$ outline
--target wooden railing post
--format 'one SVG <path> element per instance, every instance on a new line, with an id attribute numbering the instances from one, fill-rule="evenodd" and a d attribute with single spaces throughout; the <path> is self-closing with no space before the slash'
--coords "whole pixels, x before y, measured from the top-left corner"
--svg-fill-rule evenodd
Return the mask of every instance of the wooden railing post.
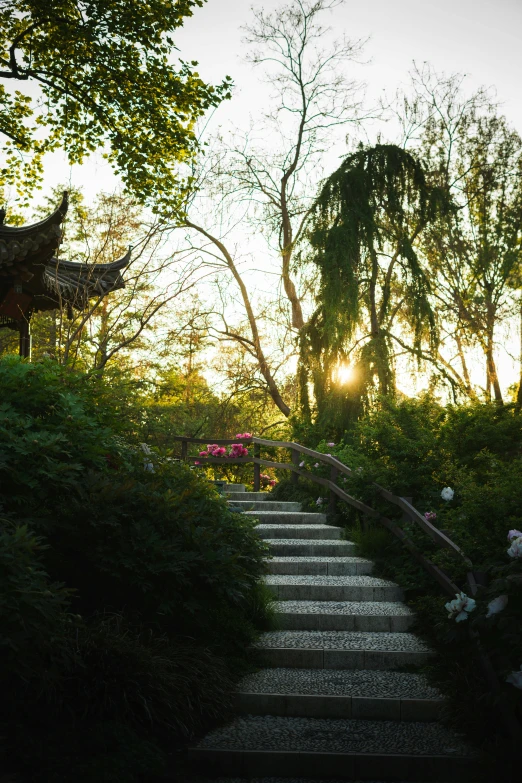
<path id="1" fill-rule="evenodd" d="M 403 522 L 407 522 L 411 521 L 411 517 L 404 511 L 403 510 L 402 519 Z M 404 500 L 405 500 L 412 505 L 413 505 L 413 498 L 404 496 Z"/>
<path id="2" fill-rule="evenodd" d="M 254 492 L 260 492 L 260 478 L 261 466 L 254 462 Z M 260 459 L 260 445 L 256 443 L 254 446 L 254 458 Z"/>
<path id="3" fill-rule="evenodd" d="M 300 455 L 298 451 L 292 448 L 292 463 L 298 468 L 300 460 Z M 299 480 L 299 475 L 295 472 L 292 471 L 291 479 L 290 479 L 292 484 L 297 484 Z"/>
<path id="4" fill-rule="evenodd" d="M 184 440 L 181 445 L 181 459 L 185 462 L 187 461 L 188 445 L 188 441 Z"/>
<path id="5" fill-rule="evenodd" d="M 337 501 L 337 495 L 330 488 L 329 493 L 329 498 L 328 513 L 335 513 Z M 330 472 L 330 481 L 335 484 L 338 476 L 338 469 L 332 466 Z"/>

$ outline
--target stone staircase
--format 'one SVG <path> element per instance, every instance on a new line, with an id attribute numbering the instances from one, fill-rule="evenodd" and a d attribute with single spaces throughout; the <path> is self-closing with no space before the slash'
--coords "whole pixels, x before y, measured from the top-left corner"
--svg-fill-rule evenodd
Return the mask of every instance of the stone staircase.
<path id="1" fill-rule="evenodd" d="M 408 630 L 414 616 L 402 602 L 402 591 L 395 583 L 372 576 L 372 561 L 355 556 L 354 544 L 341 538 L 341 528 L 327 525 L 325 514 L 301 512 L 299 503 L 271 502 L 269 493 L 245 492 L 245 485 L 227 485 L 230 506 L 260 520 L 256 528 L 269 545 L 272 553 L 266 582 L 277 598 L 278 630 L 263 634 L 257 646 L 266 667 L 242 680 L 235 696 L 236 720 L 213 731 L 189 751 L 195 770 L 226 783 L 242 783 L 246 779 L 264 783 L 300 783 L 300 779 L 359 781 L 431 781 L 439 783 L 462 783 L 473 780 L 477 770 L 477 752 L 458 736 L 437 722 L 445 699 L 415 670 L 433 655 L 426 645 Z"/>

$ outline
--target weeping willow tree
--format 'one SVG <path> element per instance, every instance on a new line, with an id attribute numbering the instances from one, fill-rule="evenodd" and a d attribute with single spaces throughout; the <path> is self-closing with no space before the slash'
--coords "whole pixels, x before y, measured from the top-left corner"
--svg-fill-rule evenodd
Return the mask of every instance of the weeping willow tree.
<path id="1" fill-rule="evenodd" d="M 310 250 L 306 258 L 318 269 L 319 281 L 315 312 L 301 333 L 299 379 L 301 415 L 306 422 L 314 421 L 320 430 L 342 432 L 378 394 L 391 395 L 395 394 L 394 342 L 402 343 L 402 349 L 420 357 L 423 342 L 433 349 L 437 342 L 436 320 L 429 301 L 430 285 L 415 250 L 415 242 L 421 230 L 447 208 L 442 192 L 428 185 L 421 164 L 409 153 L 395 145 L 379 145 L 361 149 L 347 158 L 325 182 L 312 210 L 307 238 Z M 349 362 L 352 372 L 351 382 L 343 386 L 336 375 Z"/>

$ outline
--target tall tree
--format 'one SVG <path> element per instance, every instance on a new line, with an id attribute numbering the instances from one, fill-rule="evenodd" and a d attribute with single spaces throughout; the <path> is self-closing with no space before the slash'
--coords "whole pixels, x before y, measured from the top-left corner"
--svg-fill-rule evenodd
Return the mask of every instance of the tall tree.
<path id="1" fill-rule="evenodd" d="M 43 153 L 59 146 L 65 149 L 71 163 L 82 162 L 87 154 L 99 148 L 103 149 L 133 195 L 142 201 L 150 201 L 159 209 L 172 211 L 184 186 L 178 175 L 179 162 L 189 160 L 198 147 L 193 128 L 194 122 L 209 108 L 229 96 L 230 83 L 228 79 L 216 87 L 205 84 L 194 69 L 197 63 L 181 62 L 176 66 L 171 63 L 175 32 L 204 0 L 0 0 L 0 135 L 3 139 L 3 164 L 0 170 L 0 185 L 13 184 L 21 191 L 37 184 L 41 177 Z"/>
<path id="2" fill-rule="evenodd" d="M 447 207 L 441 190 L 428 186 L 421 163 L 405 150 L 393 145 L 377 145 L 349 156 L 325 182 L 312 211 L 308 236 L 311 248 L 310 257 L 320 275 L 315 311 L 302 333 L 300 374 L 301 404 L 305 418 L 312 419 L 312 411 L 308 389 L 311 380 L 314 394 L 314 418 L 320 425 L 328 419 L 331 426 L 342 429 L 373 393 L 394 394 L 393 342 L 398 339 L 395 330 L 399 316 L 412 352 L 419 352 L 425 337 L 432 346 L 438 342 L 434 315 L 429 301 L 430 285 L 415 250 L 416 239 L 425 226 Z M 338 368 L 348 361 L 355 367 L 352 389 L 339 390 Z"/>
<path id="3" fill-rule="evenodd" d="M 360 60 L 363 42 L 342 37 L 338 40 L 330 40 L 330 29 L 321 22 L 326 14 L 341 5 L 345 0 L 293 0 L 270 13 L 255 9 L 253 22 L 245 29 L 245 42 L 249 47 L 248 60 L 257 68 L 263 68 L 265 78 L 272 87 L 271 106 L 250 130 L 232 135 L 207 161 L 207 168 L 196 177 L 206 198 L 193 201 L 187 211 L 186 225 L 195 248 L 219 268 L 227 270 L 237 288 L 245 319 L 222 329 L 224 336 L 241 344 L 252 356 L 273 400 L 284 415 L 289 416 L 290 406 L 281 391 L 277 369 L 285 366 L 295 353 L 295 338 L 307 321 L 305 299 L 310 297 L 311 282 L 295 263 L 295 248 L 301 237 L 321 178 L 326 154 L 334 141 L 344 141 L 346 129 L 336 136 L 336 131 L 363 118 L 363 85 L 347 75 L 347 68 Z M 236 251 L 236 246 L 243 247 L 246 233 L 259 240 L 251 254 L 250 268 L 261 268 L 269 283 L 270 294 L 262 302 L 256 294 L 255 276 L 246 272 L 245 255 Z M 273 335 L 277 320 L 277 330 L 284 333 L 285 352 L 272 357 L 263 335 Z M 209 200 L 219 205 L 214 215 L 209 215 L 206 207 Z M 235 240 L 238 227 L 244 233 L 240 241 Z"/>
<path id="4" fill-rule="evenodd" d="M 466 98 L 463 94 L 461 77 L 439 77 L 429 67 L 415 72 L 415 110 L 422 121 L 418 141 L 414 142 L 423 159 L 429 181 L 443 189 L 456 207 L 430 226 L 420 237 L 420 250 L 429 263 L 434 298 L 441 326 L 446 331 L 447 343 L 453 343 L 457 360 L 461 366 L 460 376 L 469 397 L 474 395 L 465 349 L 477 347 L 483 355 L 485 368 L 484 397 L 502 403 L 503 397 L 496 359 L 498 330 L 518 309 L 513 294 L 521 275 L 522 263 L 522 140 L 483 91 Z M 456 379 L 459 375 L 453 362 L 448 361 L 448 370 Z"/>

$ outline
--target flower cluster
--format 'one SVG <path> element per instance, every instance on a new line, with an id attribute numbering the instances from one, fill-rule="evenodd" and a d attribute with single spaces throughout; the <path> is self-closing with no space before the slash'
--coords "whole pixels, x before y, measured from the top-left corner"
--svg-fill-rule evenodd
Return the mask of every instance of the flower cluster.
<path id="1" fill-rule="evenodd" d="M 516 529 L 513 529 L 508 532 L 508 540 L 511 544 L 507 551 L 508 555 L 513 558 L 522 558 L 522 532 Z"/>
<path id="2" fill-rule="evenodd" d="M 511 546 L 507 549 L 507 553 L 510 557 L 515 558 L 522 558 L 522 533 L 520 536 L 514 537 L 512 539 L 508 539 L 511 541 Z M 519 532 L 517 531 L 510 531 L 513 532 Z"/>
<path id="3" fill-rule="evenodd" d="M 248 449 L 241 444 L 232 444 L 228 455 L 225 447 L 221 447 L 216 444 L 208 444 L 206 450 L 199 452 L 199 456 L 205 457 L 209 456 L 214 457 L 226 457 L 233 458 L 243 457 L 248 455 Z"/>
<path id="4" fill-rule="evenodd" d="M 227 455 L 231 458 L 238 458 L 248 456 L 248 449 L 241 444 L 232 444 L 229 455 Z"/>
<path id="5" fill-rule="evenodd" d="M 436 512 L 430 511 L 429 512 L 425 512 L 424 516 L 427 521 L 432 522 L 436 520 L 437 516 Z"/>
<path id="6" fill-rule="evenodd" d="M 316 505 L 322 505 L 324 503 L 324 499 L 322 497 L 318 497 L 316 501 Z"/>
<path id="7" fill-rule="evenodd" d="M 454 495 L 454 491 L 453 489 L 449 487 L 445 487 L 441 492 L 441 496 L 443 500 L 447 501 L 451 501 L 453 499 Z"/>
<path id="8" fill-rule="evenodd" d="M 266 487 L 269 486 L 273 487 L 277 483 L 275 479 L 272 479 L 269 475 L 265 474 L 260 474 L 260 482 L 262 487 Z"/>
<path id="9" fill-rule="evenodd" d="M 236 434 L 234 437 L 237 439 L 250 439 L 253 437 L 251 433 L 243 433 L 241 434 Z"/>
<path id="10" fill-rule="evenodd" d="M 455 599 L 445 604 L 445 607 L 449 613 L 447 618 L 456 620 L 457 623 L 468 619 L 468 613 L 474 610 L 476 605 L 475 600 L 469 597 L 464 593 L 457 593 Z"/>

